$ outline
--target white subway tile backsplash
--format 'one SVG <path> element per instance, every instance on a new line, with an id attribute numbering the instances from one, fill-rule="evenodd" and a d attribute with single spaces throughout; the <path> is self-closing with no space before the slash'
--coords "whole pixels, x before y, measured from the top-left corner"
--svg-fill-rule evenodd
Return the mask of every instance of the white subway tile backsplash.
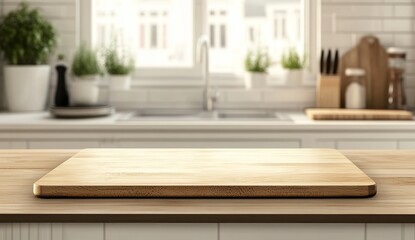
<path id="1" fill-rule="evenodd" d="M 194 89 L 189 90 L 181 89 L 171 89 L 165 88 L 167 89 L 152 89 L 147 91 L 148 99 L 146 99 L 150 102 L 202 102 L 203 98 L 203 91 L 202 89 L 192 90 Z"/>
<path id="2" fill-rule="evenodd" d="M 226 91 L 226 101 L 229 102 L 244 102 L 242 103 L 249 102 L 261 102 L 262 98 L 261 95 L 261 91 L 255 91 L 237 90 Z"/>
<path id="3" fill-rule="evenodd" d="M 273 90 L 264 91 L 263 93 L 263 97 L 265 102 L 282 102 L 280 103 L 287 102 L 293 103 L 310 102 L 314 102 L 315 100 L 315 93 L 314 91 L 310 91 L 310 88 L 304 88 L 300 89 L 294 88 L 287 88 L 283 89 Z"/>
<path id="4" fill-rule="evenodd" d="M 394 37 L 394 42 L 396 46 L 403 47 L 415 47 L 415 33 L 410 33 L 412 34 L 395 34 Z"/>
<path id="5" fill-rule="evenodd" d="M 328 48 L 334 48 L 345 47 L 349 48 L 355 45 L 355 34 L 331 34 L 323 33 L 322 36 L 322 45 Z"/>
<path id="6" fill-rule="evenodd" d="M 394 15 L 394 7 L 391 5 L 375 5 L 371 4 L 367 5 L 358 5 L 333 4 L 329 5 L 324 5 L 321 10 L 326 13 L 336 13 L 337 17 L 344 18 L 353 18 L 358 17 L 362 18 L 383 17 L 390 17 Z"/>
<path id="7" fill-rule="evenodd" d="M 414 5 L 410 5 L 406 4 L 408 5 L 400 5 L 394 6 L 394 15 L 395 17 L 399 17 L 406 18 L 406 17 L 411 18 L 415 16 L 415 7 Z M 413 3 L 413 2 L 414 1 L 410 2 Z"/>
<path id="8" fill-rule="evenodd" d="M 415 14 L 415 0 L 322 0 L 322 33 L 322 48 L 328 48 L 339 47 L 344 52 L 349 48 L 355 45 L 361 37 L 367 34 L 372 34 L 377 36 L 385 47 L 395 46 L 407 50 L 407 59 L 406 90 L 409 107 L 415 108 Z M 327 16 L 336 16 L 334 20 Z"/>
<path id="9" fill-rule="evenodd" d="M 374 33 L 381 32 L 382 30 L 382 20 L 378 19 L 337 19 L 336 22 L 336 31 L 342 33 L 346 32 L 353 33 L 359 33 L 363 32 L 368 33 Z"/>
<path id="10" fill-rule="evenodd" d="M 413 32 L 413 25 L 414 21 L 411 19 L 386 19 L 384 20 L 383 21 L 383 32 Z"/>

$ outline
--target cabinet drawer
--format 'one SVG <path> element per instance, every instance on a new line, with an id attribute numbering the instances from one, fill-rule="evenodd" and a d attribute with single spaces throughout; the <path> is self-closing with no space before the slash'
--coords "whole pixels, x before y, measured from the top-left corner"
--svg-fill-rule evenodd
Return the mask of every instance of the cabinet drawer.
<path id="1" fill-rule="evenodd" d="M 168 239 L 171 240 L 217 240 L 218 231 L 217 224 L 158 224 L 142 223 L 144 224 L 136 223 L 114 223 L 110 224 L 106 224 L 105 232 L 106 240 L 135 240 L 139 239 L 164 240 Z"/>
<path id="2" fill-rule="evenodd" d="M 50 140 L 46 141 L 30 141 L 28 144 L 28 148 L 31 149 L 73 149 L 94 148 L 99 148 L 100 146 L 99 142 L 97 141 L 83 141 L 85 140 L 79 141 L 74 140 L 72 141 L 63 141 L 59 140 L 53 141 L 54 140 Z"/>
<path id="3" fill-rule="evenodd" d="M 338 141 L 337 142 L 337 148 L 340 149 L 351 149 L 349 150 L 357 149 L 368 150 L 375 149 L 390 150 L 397 149 L 397 142 L 395 141 L 391 141 L 361 140 L 340 140 Z"/>
<path id="4" fill-rule="evenodd" d="M 415 150 L 415 140 L 413 141 L 399 141 L 398 145 L 398 149 L 414 150 Z"/>
<path id="5" fill-rule="evenodd" d="M 23 149 L 27 148 L 27 145 L 25 141 L 1 141 L 0 144 L 0 149 Z"/>
<path id="6" fill-rule="evenodd" d="M 302 240 L 306 239 L 311 240 L 351 240 L 349 239 L 358 240 L 365 240 L 365 224 L 220 224 L 220 240 L 274 240 L 279 239 Z"/>

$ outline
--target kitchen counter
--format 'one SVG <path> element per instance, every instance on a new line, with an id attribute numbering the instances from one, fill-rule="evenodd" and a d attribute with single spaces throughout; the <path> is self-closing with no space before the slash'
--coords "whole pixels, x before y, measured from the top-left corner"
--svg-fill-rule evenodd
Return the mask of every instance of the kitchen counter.
<path id="1" fill-rule="evenodd" d="M 156 120 L 126 121 L 117 121 L 124 113 L 118 113 L 110 117 L 86 119 L 54 119 L 46 112 L 41 113 L 0 113 L 0 131 L 25 131 L 32 130 L 37 131 L 41 130 L 46 131 L 70 131 L 74 130 L 103 131 L 163 130 L 232 130 L 252 130 L 265 131 L 269 130 L 290 131 L 294 130 L 303 131 L 330 130 L 340 130 L 344 131 L 351 130 L 363 130 L 367 131 L 374 130 L 390 131 L 401 130 L 415 130 L 415 121 L 315 121 L 308 119 L 306 115 L 302 112 L 291 112 L 283 113 L 292 121 L 263 120 L 259 119 L 247 120 L 229 120 L 224 119 L 220 120 Z"/>
<path id="2" fill-rule="evenodd" d="M 343 153 L 373 179 L 377 182 L 378 193 L 374 198 L 352 199 L 38 199 L 33 194 L 33 183 L 52 169 L 73 155 L 77 151 L 71 150 L 0 150 L 0 222 L 198 222 L 202 223 L 217 222 L 262 222 L 320 223 L 324 222 L 337 223 L 415 223 L 415 151 L 343 151 Z"/>

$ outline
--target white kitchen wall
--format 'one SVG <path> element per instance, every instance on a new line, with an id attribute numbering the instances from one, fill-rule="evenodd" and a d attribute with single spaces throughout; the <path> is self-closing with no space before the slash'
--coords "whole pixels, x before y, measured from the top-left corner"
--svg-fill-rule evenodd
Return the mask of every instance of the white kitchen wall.
<path id="1" fill-rule="evenodd" d="M 49 19 L 58 31 L 59 36 L 58 43 L 58 48 L 55 53 L 62 53 L 70 57 L 73 53 L 76 45 L 77 39 L 77 20 L 77 13 L 76 4 L 77 0 L 27 0 L 25 1 L 40 9 L 45 16 Z M 3 1 L 3 14 L 7 14 L 7 13 L 15 8 L 22 0 L 0 0 Z"/>
<path id="2" fill-rule="evenodd" d="M 358 43 L 362 35 L 371 34 L 378 36 L 385 47 L 395 46 L 406 49 L 408 54 L 406 83 L 408 102 L 413 109 L 415 106 L 415 0 L 322 0 L 322 46 L 326 48 L 339 48 L 343 53 Z"/>
<path id="3" fill-rule="evenodd" d="M 385 46 L 397 46 L 405 48 L 409 54 L 407 82 L 408 101 L 411 107 L 415 107 L 415 0 L 322 0 L 322 47 L 339 48 L 343 52 L 355 45 L 361 36 L 367 34 L 373 34 L 379 37 Z M 221 91 L 219 98 L 223 107 L 232 107 L 239 104 L 250 107 L 272 107 L 301 108 L 313 104 L 315 91 L 313 86 L 305 86 L 297 89 L 286 87 L 274 87 L 266 91 L 225 90 Z M 79 29 L 77 25 L 77 5 L 80 0 L 25 0 L 31 4 L 41 9 L 57 28 L 59 32 L 59 47 L 56 52 L 71 56 L 77 43 L 77 33 Z M 158 105 L 164 100 L 156 96 L 170 96 L 163 102 L 167 106 L 194 106 L 201 103 L 199 90 L 186 89 L 186 90 L 166 88 L 154 90 L 150 89 L 138 89 L 129 93 L 112 93 L 111 98 L 114 104 L 118 106 L 128 108 L 135 105 L 146 106 Z M 1 0 L 4 5 L 3 13 L 7 13 L 16 6 L 21 0 Z M 131 96 L 132 101 L 125 101 L 127 94 Z"/>
<path id="4" fill-rule="evenodd" d="M 58 47 L 55 52 L 55 56 L 51 57 L 53 62 L 56 58 L 56 55 L 62 53 L 68 56 L 72 56 L 75 50 L 75 47 L 77 43 L 77 29 L 78 31 L 77 22 L 77 1 L 81 0 L 25 0 L 30 4 L 40 9 L 45 16 L 51 21 L 58 31 L 59 38 L 58 39 Z M 0 7 L 1 5 L 0 14 L 3 16 L 16 7 L 22 0 L 0 0 Z M 3 89 L 1 92 L 0 105 L 0 109 L 4 109 L 5 105 Z M 0 87 L 4 84 L 2 80 L 3 74 L 0 74 Z"/>

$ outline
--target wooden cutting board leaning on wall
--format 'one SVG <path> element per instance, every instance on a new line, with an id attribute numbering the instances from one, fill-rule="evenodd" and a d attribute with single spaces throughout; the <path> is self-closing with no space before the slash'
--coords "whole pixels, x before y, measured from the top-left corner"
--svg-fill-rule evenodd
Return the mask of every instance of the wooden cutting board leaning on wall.
<path id="1" fill-rule="evenodd" d="M 345 92 L 349 82 L 345 74 L 345 70 L 348 68 L 360 68 L 366 70 L 366 75 L 367 109 L 387 109 L 389 76 L 388 67 L 388 56 L 386 51 L 380 43 L 379 39 L 373 36 L 367 36 L 362 38 L 358 45 L 350 50 L 342 56 L 340 64 L 341 86 L 341 104 L 343 108 L 345 105 Z"/>

